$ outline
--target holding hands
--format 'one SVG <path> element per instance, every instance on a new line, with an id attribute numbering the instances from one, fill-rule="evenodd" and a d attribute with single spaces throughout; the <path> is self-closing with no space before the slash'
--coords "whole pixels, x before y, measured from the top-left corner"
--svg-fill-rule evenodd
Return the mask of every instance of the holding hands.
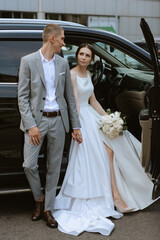
<path id="1" fill-rule="evenodd" d="M 78 142 L 79 144 L 82 143 L 82 134 L 80 130 L 81 129 L 74 129 L 72 133 L 73 140 Z"/>
<path id="2" fill-rule="evenodd" d="M 30 129 L 29 130 L 30 143 L 36 145 L 34 146 L 38 146 L 40 143 L 41 139 L 40 132 L 37 126 L 33 127 Z M 74 129 L 72 133 L 73 140 L 78 142 L 79 144 L 82 143 L 82 134 L 80 130 L 81 129 Z"/>

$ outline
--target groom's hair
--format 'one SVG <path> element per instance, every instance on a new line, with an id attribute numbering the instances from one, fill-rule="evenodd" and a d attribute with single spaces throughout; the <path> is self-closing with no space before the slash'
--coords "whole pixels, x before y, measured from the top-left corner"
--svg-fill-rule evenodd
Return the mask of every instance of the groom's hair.
<path id="1" fill-rule="evenodd" d="M 50 37 L 50 36 L 54 35 L 56 37 L 61 34 L 61 32 L 65 31 L 64 30 L 63 28 L 56 24 L 48 24 L 44 29 L 42 35 L 43 42 L 47 42 Z"/>

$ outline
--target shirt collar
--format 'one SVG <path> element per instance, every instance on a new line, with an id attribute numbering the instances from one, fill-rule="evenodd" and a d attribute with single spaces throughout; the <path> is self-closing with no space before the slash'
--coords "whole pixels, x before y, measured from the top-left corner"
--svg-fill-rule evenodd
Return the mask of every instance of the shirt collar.
<path id="1" fill-rule="evenodd" d="M 43 55 L 41 51 L 41 49 L 39 50 L 42 62 L 51 62 L 55 62 L 55 54 L 53 57 L 50 61 L 47 60 Z"/>

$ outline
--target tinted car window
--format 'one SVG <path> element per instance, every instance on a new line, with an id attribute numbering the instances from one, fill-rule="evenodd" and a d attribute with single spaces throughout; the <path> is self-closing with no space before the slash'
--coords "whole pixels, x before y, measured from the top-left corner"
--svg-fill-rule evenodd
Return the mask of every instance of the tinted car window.
<path id="1" fill-rule="evenodd" d="M 0 82 L 17 82 L 17 78 L 19 67 L 21 57 L 28 54 L 38 50 L 42 45 L 42 42 L 40 41 L 17 41 L 13 40 L 15 41 L 1 41 L 0 44 Z M 7 76 L 6 74 L 7 72 Z"/>
<path id="2" fill-rule="evenodd" d="M 62 54 L 64 58 L 66 58 L 69 64 L 70 68 L 71 69 L 77 65 L 76 50 L 77 52 L 78 47 L 77 45 L 71 44 L 66 44 L 66 45 L 62 47 Z M 100 60 L 99 55 L 98 57 L 95 53 L 94 57 L 94 61 L 92 61 L 88 67 L 88 69 L 91 73 L 93 72 L 93 68 L 94 62 Z"/>
<path id="3" fill-rule="evenodd" d="M 127 67 L 140 70 L 146 70 L 150 71 L 150 67 L 149 69 L 148 66 L 145 65 L 140 62 L 139 61 L 118 49 L 114 47 L 113 47 L 110 45 L 99 42 L 97 44 L 108 52 L 113 56 L 119 60 L 121 62 L 127 66 Z"/>
<path id="4" fill-rule="evenodd" d="M 140 41 L 136 41 L 138 42 L 134 42 L 134 43 L 145 50 L 149 52 L 148 46 L 147 46 L 146 42 Z M 158 52 L 158 56 L 160 59 L 160 40 L 156 41 L 155 40 L 155 44 Z"/>
<path id="5" fill-rule="evenodd" d="M 76 55 L 75 57 L 78 46 L 70 44 L 66 44 L 66 45 L 62 47 L 62 49 L 63 57 L 67 59 L 69 64 L 70 68 L 71 69 L 76 66 L 77 62 Z"/>

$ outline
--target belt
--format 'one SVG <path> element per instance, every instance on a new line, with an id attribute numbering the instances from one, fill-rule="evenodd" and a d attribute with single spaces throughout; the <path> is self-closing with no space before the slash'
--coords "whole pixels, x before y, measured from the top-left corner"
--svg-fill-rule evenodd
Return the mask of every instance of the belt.
<path id="1" fill-rule="evenodd" d="M 53 112 L 43 112 L 43 114 L 41 115 L 48 117 L 52 117 L 61 116 L 61 115 L 60 111 L 55 111 Z"/>

